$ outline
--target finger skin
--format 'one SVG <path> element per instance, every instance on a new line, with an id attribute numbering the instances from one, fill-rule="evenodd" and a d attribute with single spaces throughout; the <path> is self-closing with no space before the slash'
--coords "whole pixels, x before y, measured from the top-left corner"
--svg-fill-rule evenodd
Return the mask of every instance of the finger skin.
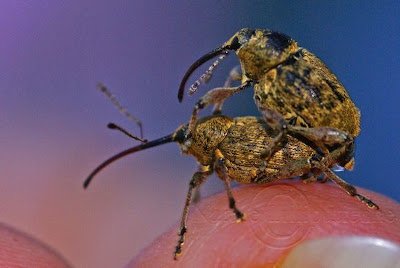
<path id="1" fill-rule="evenodd" d="M 178 239 L 178 230 L 177 226 L 158 238 L 127 265 L 127 267 L 144 267 L 148 266 L 169 267 L 201 266 L 208 267 L 230 266 L 237 267 L 271 267 L 287 254 L 294 246 L 306 240 L 323 237 L 360 235 L 365 236 L 375 236 L 400 244 L 400 205 L 393 200 L 373 192 L 358 188 L 359 192 L 368 197 L 380 206 L 379 210 L 371 209 L 357 199 L 348 195 L 336 185 L 329 183 L 315 183 L 305 184 L 297 180 L 279 182 L 268 185 L 259 185 L 242 186 L 234 189 L 233 193 L 239 209 L 247 215 L 244 222 L 236 223 L 233 213 L 229 210 L 226 194 L 222 193 L 203 199 L 197 204 L 192 206 L 188 221 L 188 230 L 183 247 L 183 253 L 179 256 L 177 261 L 173 261 L 173 251 Z"/>
<path id="2" fill-rule="evenodd" d="M 64 268 L 71 267 L 58 253 L 46 245 L 30 236 L 5 225 L 0 223 L 0 267 L 47 267 Z"/>

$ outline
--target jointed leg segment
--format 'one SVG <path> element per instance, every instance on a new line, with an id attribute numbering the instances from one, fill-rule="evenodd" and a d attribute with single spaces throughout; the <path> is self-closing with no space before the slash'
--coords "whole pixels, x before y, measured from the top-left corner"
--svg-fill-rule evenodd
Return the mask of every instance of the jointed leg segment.
<path id="1" fill-rule="evenodd" d="M 212 174 L 212 170 L 210 168 L 209 170 L 196 172 L 193 174 L 192 178 L 189 183 L 189 188 L 187 194 L 184 208 L 181 219 L 180 228 L 178 233 L 179 237 L 178 243 L 175 250 L 174 255 L 174 259 L 176 259 L 179 254 L 181 254 L 182 250 L 182 246 L 184 243 L 184 236 L 187 231 L 187 225 L 186 227 L 188 213 L 189 211 L 189 207 L 191 202 L 193 190 L 197 189 L 206 179 L 208 176 Z"/>
<path id="2" fill-rule="evenodd" d="M 193 111 L 192 116 L 189 123 L 189 134 L 193 133 L 193 129 L 196 122 L 198 118 L 198 114 L 199 110 L 204 108 L 210 105 L 222 106 L 222 103 L 228 98 L 236 93 L 245 89 L 252 85 L 253 82 L 250 80 L 245 82 L 241 85 L 237 87 L 226 88 L 222 87 L 223 88 L 217 88 L 213 89 L 208 92 L 201 98 L 197 102 Z"/>
<path id="3" fill-rule="evenodd" d="M 270 126 L 274 129 L 278 130 L 279 132 L 274 138 L 274 140 L 270 143 L 265 151 L 261 153 L 261 157 L 264 158 L 263 166 L 263 170 L 264 170 L 268 161 L 278 149 L 278 146 L 285 142 L 286 140 L 287 131 L 288 125 L 282 115 L 276 111 L 269 109 L 262 109 L 264 108 L 260 109 L 260 110 L 265 120 L 268 124 Z"/>
<path id="4" fill-rule="evenodd" d="M 232 83 L 235 81 L 241 81 L 242 79 L 242 71 L 240 67 L 240 64 L 232 69 L 229 75 L 224 84 L 223 88 L 232 88 Z M 213 108 L 213 114 L 220 114 L 222 109 L 223 101 L 220 102 L 215 104 Z"/>
<path id="5" fill-rule="evenodd" d="M 232 210 L 235 215 L 237 222 L 243 221 L 245 217 L 245 216 L 236 206 L 236 202 L 232 194 L 230 183 L 230 180 L 226 173 L 226 170 L 225 161 L 223 157 L 221 152 L 217 149 L 216 154 L 218 157 L 217 161 L 215 165 L 215 170 L 220 178 L 224 181 L 228 197 L 229 202 L 229 206 Z"/>
<path id="6" fill-rule="evenodd" d="M 323 172 L 327 177 L 338 185 L 343 189 L 351 196 L 357 197 L 359 200 L 366 204 L 369 208 L 378 209 L 380 207 L 368 198 L 358 193 L 355 187 L 351 185 L 342 179 L 333 172 L 329 167 L 328 163 L 329 163 L 331 159 L 329 158 L 334 158 L 335 151 L 330 154 L 334 156 L 332 157 L 327 156 L 329 157 L 323 158 L 321 161 L 317 161 L 310 159 L 310 163 L 311 163 L 313 167 L 317 168 Z M 336 150 L 340 150 L 342 148 L 340 148 Z"/>

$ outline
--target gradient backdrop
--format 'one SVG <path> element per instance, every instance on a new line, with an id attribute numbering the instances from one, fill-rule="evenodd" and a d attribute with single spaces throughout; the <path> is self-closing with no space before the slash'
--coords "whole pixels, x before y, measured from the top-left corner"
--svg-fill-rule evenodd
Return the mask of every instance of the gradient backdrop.
<path id="1" fill-rule="evenodd" d="M 130 111 L 144 122 L 145 136 L 151 140 L 170 133 L 179 125 L 187 121 L 195 100 L 208 89 L 222 84 L 229 71 L 238 61 L 231 55 L 219 68 L 210 84 L 192 98 L 186 96 L 183 105 L 177 102 L 177 89 L 184 72 L 194 60 L 222 43 L 242 27 L 270 28 L 286 33 L 324 60 L 342 81 L 362 113 L 362 132 L 357 140 L 356 169 L 339 174 L 349 182 L 387 195 L 400 202 L 399 169 L 399 81 L 400 11 L 398 1 L 324 1 L 310 1 L 306 4 L 299 1 L 191 1 L 30 1 L 2 0 L 0 6 L 0 175 L 0 220 L 35 236 L 56 248 L 76 267 L 120 267 L 156 237 L 167 230 L 179 219 L 189 179 L 197 167 L 193 160 L 180 154 L 176 145 L 170 144 L 124 159 L 105 170 L 85 192 L 81 186 L 82 181 L 93 168 L 107 157 L 136 143 L 121 134 L 105 129 L 109 120 L 126 127 L 134 133 L 138 133 L 137 127 L 120 114 L 95 86 L 98 81 L 104 82 Z M 229 100 L 224 112 L 232 116 L 259 115 L 252 100 L 252 89 Z M 222 184 L 213 177 L 206 183 L 203 193 L 208 194 L 224 190 Z"/>

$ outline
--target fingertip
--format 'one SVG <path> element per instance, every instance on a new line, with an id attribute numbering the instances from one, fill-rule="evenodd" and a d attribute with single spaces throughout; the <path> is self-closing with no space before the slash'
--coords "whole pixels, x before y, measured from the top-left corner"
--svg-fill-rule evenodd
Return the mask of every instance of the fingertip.
<path id="1" fill-rule="evenodd" d="M 246 215 L 246 219 L 242 222 L 236 224 L 234 215 L 228 207 L 228 202 L 225 192 L 203 199 L 197 204 L 192 206 L 188 221 L 188 231 L 183 248 L 183 254 L 174 262 L 172 253 L 178 239 L 176 227 L 159 238 L 131 262 L 128 267 L 137 267 L 148 264 L 159 264 L 165 266 L 195 264 L 204 266 L 220 264 L 229 265 L 258 265 L 266 267 L 274 265 L 295 246 L 307 240 L 323 237 L 359 235 L 373 236 L 387 239 L 394 242 L 400 243 L 400 208 L 399 204 L 388 198 L 372 192 L 361 189 L 360 193 L 364 194 L 380 205 L 380 210 L 371 209 L 357 199 L 348 195 L 341 189 L 333 184 L 322 184 L 318 183 L 304 184 L 299 181 L 285 181 L 269 185 L 237 187 L 233 192 L 238 208 Z"/>
<path id="2" fill-rule="evenodd" d="M 26 234 L 4 224 L 0 224 L 0 267 L 57 267 L 64 268 L 71 267 L 66 260 L 53 249 L 36 239 Z"/>

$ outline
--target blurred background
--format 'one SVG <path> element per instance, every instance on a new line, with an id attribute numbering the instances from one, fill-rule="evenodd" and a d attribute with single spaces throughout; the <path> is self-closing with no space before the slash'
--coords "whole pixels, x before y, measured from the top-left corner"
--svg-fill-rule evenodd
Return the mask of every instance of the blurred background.
<path id="1" fill-rule="evenodd" d="M 220 45 L 243 27 L 268 28 L 286 33 L 322 59 L 337 75 L 362 113 L 361 133 L 357 140 L 355 171 L 339 173 L 348 182 L 386 195 L 400 202 L 399 165 L 399 82 L 400 10 L 398 1 L 328 1 L 173 1 L 42 1 L 28 1 L 2 0 L 0 6 L 0 131 L 0 220 L 37 237 L 58 250 L 76 267 L 119 267 L 125 264 L 145 246 L 176 223 L 180 216 L 188 182 L 196 168 L 194 160 L 181 154 L 175 144 L 169 144 L 125 158 L 103 171 L 85 192 L 81 184 L 92 169 L 107 157 L 137 143 L 116 132 L 105 128 L 110 120 L 138 134 L 138 127 L 120 114 L 106 97 L 95 88 L 96 82 L 103 82 L 132 114 L 143 121 L 145 137 L 152 140 L 170 133 L 188 120 L 195 100 L 210 88 L 222 85 L 231 68 L 238 63 L 233 54 L 219 66 L 211 82 L 192 97 L 186 95 L 183 104 L 178 103 L 177 90 L 183 74 L 194 60 Z M 252 99 L 252 89 L 229 99 L 223 112 L 232 116 L 259 115 Z M 212 176 L 203 188 L 203 195 L 223 191 L 223 184 Z M 189 84 L 206 68 L 207 64 L 193 76 Z"/>

